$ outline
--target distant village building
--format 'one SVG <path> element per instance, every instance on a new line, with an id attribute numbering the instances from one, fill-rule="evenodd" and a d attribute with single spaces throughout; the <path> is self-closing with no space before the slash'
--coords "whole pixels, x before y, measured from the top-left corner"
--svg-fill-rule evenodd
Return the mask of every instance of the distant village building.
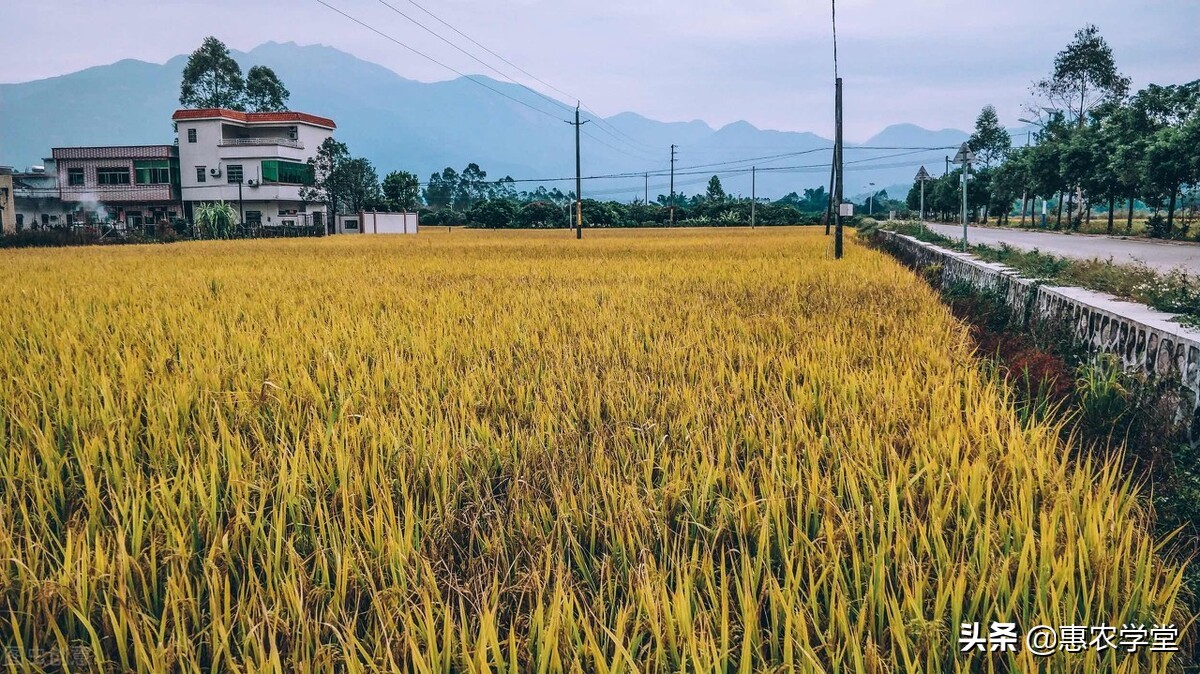
<path id="1" fill-rule="evenodd" d="M 182 197 L 189 220 L 195 207 L 203 203 L 225 201 L 233 205 L 244 222 L 251 226 L 311 226 L 329 228 L 331 220 L 326 216 L 326 205 L 302 201 L 299 190 L 312 177 L 307 162 L 337 127 L 332 120 L 301 112 L 243 112 L 226 109 L 179 109 L 171 117 L 176 124 L 182 180 Z"/>
<path id="2" fill-rule="evenodd" d="M 46 158 L 43 165 L 32 166 L 28 171 L 13 173 L 13 188 L 16 212 L 16 231 L 66 226 L 68 221 L 67 216 L 68 212 L 62 201 L 58 186 L 57 174 L 53 158 Z"/>
<path id="3" fill-rule="evenodd" d="M 13 173 L 11 167 L 0 167 L 0 233 L 7 234 L 16 232 L 15 217 L 15 207 L 13 189 Z"/>
<path id="4" fill-rule="evenodd" d="M 331 119 L 300 112 L 249 113 L 225 109 L 180 109 L 173 114 L 177 136 L 173 145 L 90 146 L 53 148 L 45 163 L 22 172 L 0 166 L 0 231 L 7 234 L 28 230 L 103 224 L 126 229 L 193 218 L 194 209 L 201 204 L 222 201 L 232 204 L 245 224 L 252 226 L 303 226 L 324 228 L 328 233 L 357 232 L 358 215 L 353 218 L 355 226 L 343 229 L 335 219 L 327 217 L 325 204 L 306 202 L 301 197 L 301 188 L 313 178 L 307 162 L 337 127 Z"/>
<path id="5" fill-rule="evenodd" d="M 112 222 L 132 227 L 169 221 L 182 215 L 182 203 L 180 199 L 180 167 L 177 149 L 172 145 L 140 145 L 136 146 L 74 147 L 54 148 L 52 154 L 56 167 L 59 194 L 71 225 Z"/>

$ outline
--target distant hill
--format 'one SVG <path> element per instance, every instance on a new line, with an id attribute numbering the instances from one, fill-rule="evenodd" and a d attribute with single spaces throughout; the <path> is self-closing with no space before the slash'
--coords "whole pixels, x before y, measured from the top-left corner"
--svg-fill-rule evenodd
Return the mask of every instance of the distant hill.
<path id="1" fill-rule="evenodd" d="M 246 53 L 232 52 L 245 71 L 255 63 L 273 67 L 293 94 L 289 107 L 333 118 L 338 123 L 337 137 L 348 144 L 352 153 L 370 158 L 381 175 L 391 170 L 412 170 L 424 179 L 447 165 L 458 170 L 474 160 L 492 178 L 536 179 L 574 176 L 574 141 L 571 127 L 561 122 L 573 113 L 511 83 L 473 76 L 508 99 L 465 78 L 433 83 L 417 82 L 331 47 L 269 42 Z M 749 166 L 757 166 L 757 194 L 773 198 L 827 183 L 830 140 L 816 134 L 763 130 L 739 121 L 715 130 L 702 121 L 660 122 L 626 111 L 584 127 L 583 172 L 586 176 L 661 171 L 669 167 L 669 145 L 678 144 L 676 190 L 686 194 L 701 192 L 711 175 L 720 174 L 727 193 L 750 195 Z M 187 56 L 178 56 L 161 65 L 129 59 L 39 81 L 0 85 L 0 164 L 24 167 L 40 163 L 54 146 L 168 143 L 174 138 L 169 116 L 177 106 L 179 79 Z M 858 149 L 847 144 L 847 194 L 861 193 L 873 181 L 877 186 L 907 184 L 922 162 L 934 173 L 945 151 L 912 152 Z M 864 145 L 894 147 L 929 147 L 960 144 L 967 134 L 954 130 L 929 131 L 907 123 L 887 128 Z M 584 195 L 625 199 L 642 195 L 646 180 L 639 176 L 585 181 Z M 668 191 L 666 175 L 649 177 L 651 198 Z M 520 189 L 533 189 L 537 182 L 519 184 Z M 572 189 L 570 182 L 547 183 Z"/>

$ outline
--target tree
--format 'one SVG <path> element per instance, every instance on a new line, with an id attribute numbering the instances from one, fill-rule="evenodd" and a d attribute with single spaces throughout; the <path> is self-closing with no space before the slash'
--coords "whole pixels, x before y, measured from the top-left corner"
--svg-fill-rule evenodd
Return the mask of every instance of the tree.
<path id="1" fill-rule="evenodd" d="M 727 196 L 717 175 L 713 175 L 708 183 L 706 194 L 706 198 L 710 201 L 717 202 L 724 202 Z"/>
<path id="2" fill-rule="evenodd" d="M 1075 33 L 1074 40 L 1056 55 L 1052 76 L 1034 83 L 1033 92 L 1049 104 L 1048 109 L 1074 118 L 1076 127 L 1082 128 L 1090 111 L 1104 102 L 1118 102 L 1125 99 L 1131 81 L 1117 70 L 1112 51 L 1095 26 L 1090 24 Z M 1082 208 L 1082 184 L 1075 182 L 1075 199 Z M 1044 106 L 1033 106 L 1032 111 L 1040 117 Z M 1068 211 L 1069 215 L 1075 210 L 1073 205 Z"/>
<path id="3" fill-rule="evenodd" d="M 975 131 L 968 141 L 969 148 L 974 152 L 984 168 L 991 168 L 993 164 L 999 162 L 1011 148 L 1011 136 L 1001 125 L 995 107 L 991 105 L 985 105 L 981 110 L 976 122 Z"/>
<path id="4" fill-rule="evenodd" d="M 389 210 L 406 212 L 414 210 L 418 207 L 420 200 L 420 189 L 419 180 L 415 174 L 403 171 L 392 171 L 384 178 L 382 184 L 382 190 L 384 202 Z"/>
<path id="5" fill-rule="evenodd" d="M 1180 191 L 1184 185 L 1200 180 L 1192 170 L 1197 147 L 1189 142 L 1188 134 L 1184 130 L 1200 116 L 1200 79 L 1184 85 L 1161 86 L 1152 84 L 1137 94 L 1129 105 L 1140 119 L 1141 134 L 1144 142 L 1141 166 L 1144 196 L 1159 205 L 1165 205 L 1168 209 L 1164 235 L 1171 236 L 1174 225 L 1174 217 Z"/>
<path id="6" fill-rule="evenodd" d="M 342 164 L 337 171 L 341 174 L 338 182 L 345 187 L 339 194 L 339 198 L 352 214 L 377 208 L 383 200 L 376 171 L 370 161 L 364 158 L 352 158 Z"/>
<path id="7" fill-rule="evenodd" d="M 227 47 L 217 38 L 210 36 L 205 39 L 201 46 L 191 54 L 183 71 L 179 101 L 182 106 L 189 108 L 225 108 L 244 111 L 244 97 L 245 87 L 240 66 L 231 56 Z"/>
<path id="8" fill-rule="evenodd" d="M 334 218 L 339 211 L 338 207 L 339 199 L 344 199 L 345 188 L 343 184 L 344 174 L 341 168 L 350 159 L 347 145 L 330 137 L 324 140 L 318 149 L 317 155 L 308 159 L 309 172 L 312 177 L 312 184 L 303 186 L 300 191 L 300 197 L 303 201 L 326 204 L 330 216 L 329 223 L 329 231 L 334 231 Z"/>
<path id="9" fill-rule="evenodd" d="M 511 176 L 506 176 L 490 186 L 490 193 L 492 198 L 511 199 L 517 199 L 517 193 L 515 187 L 515 181 Z"/>
<path id="10" fill-rule="evenodd" d="M 584 223 L 591 227 L 611 227 L 620 224 L 620 217 L 611 203 L 586 198 L 582 200 L 581 207 Z"/>
<path id="11" fill-rule="evenodd" d="M 512 226 L 518 214 L 518 206 L 514 200 L 508 199 L 491 199 L 482 202 L 470 210 L 469 222 L 473 226 L 484 227 L 493 229 L 508 228 Z"/>
<path id="12" fill-rule="evenodd" d="M 245 86 L 246 109 L 256 112 L 270 112 L 287 110 L 286 103 L 291 94 L 271 68 L 264 66 L 254 66 L 248 71 Z"/>
<path id="13" fill-rule="evenodd" d="M 427 205 L 436 210 L 451 207 L 458 187 L 459 179 L 457 171 L 447 166 L 441 173 L 435 172 L 431 175 L 424 193 L 424 199 Z"/>
<path id="14" fill-rule="evenodd" d="M 518 227 L 535 228 L 550 228 L 563 226 L 566 220 L 563 209 L 553 203 L 538 200 L 525 204 L 516 215 L 516 223 Z"/>
<path id="15" fill-rule="evenodd" d="M 1090 24 L 1075 33 L 1074 40 L 1056 55 L 1052 76 L 1034 83 L 1033 91 L 1051 104 L 1053 109 L 1070 113 L 1077 121 L 1077 125 L 1082 125 L 1087 113 L 1104 101 L 1118 101 L 1126 95 L 1131 80 L 1117 70 L 1112 51 L 1095 26 Z M 1034 109 L 1035 114 L 1040 113 L 1040 109 Z"/>
<path id="16" fill-rule="evenodd" d="M 487 173 L 480 168 L 478 164 L 471 162 L 462 172 L 459 176 L 459 181 L 454 194 L 454 205 L 456 210 L 465 211 L 477 202 L 487 198 L 490 190 L 486 184 Z"/>

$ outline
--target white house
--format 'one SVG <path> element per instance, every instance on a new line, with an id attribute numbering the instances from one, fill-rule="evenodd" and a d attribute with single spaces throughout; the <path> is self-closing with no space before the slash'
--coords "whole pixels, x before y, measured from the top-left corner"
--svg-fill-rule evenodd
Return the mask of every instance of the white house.
<path id="1" fill-rule="evenodd" d="M 189 218 L 195 206 L 205 202 L 226 201 L 239 210 L 244 223 L 255 226 L 289 226 L 306 225 L 330 228 L 325 204 L 303 202 L 299 190 L 310 177 L 306 161 L 315 156 L 321 143 L 331 136 L 337 125 L 330 119 L 294 111 L 257 113 L 215 108 L 211 109 L 179 109 L 172 115 L 176 128 L 181 176 L 182 199 Z"/>

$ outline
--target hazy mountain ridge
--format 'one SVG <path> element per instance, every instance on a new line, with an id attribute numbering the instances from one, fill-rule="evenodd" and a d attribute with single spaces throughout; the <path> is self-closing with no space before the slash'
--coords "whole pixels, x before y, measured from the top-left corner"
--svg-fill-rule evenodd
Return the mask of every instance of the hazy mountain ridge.
<path id="1" fill-rule="evenodd" d="M 477 75 L 472 78 L 510 97 L 505 98 L 464 77 L 430 84 L 409 80 L 388 69 L 331 47 L 268 42 L 246 53 L 232 52 L 245 71 L 255 63 L 272 67 L 291 90 L 290 108 L 334 118 L 338 125 L 336 136 L 375 164 L 381 176 L 391 170 L 410 170 L 424 178 L 447 165 L 459 169 L 474 160 L 494 179 L 509 175 L 518 179 L 574 176 L 574 130 L 562 121 L 573 115 L 572 105 L 556 105 L 519 86 Z M 128 59 L 56 77 L 18 84 L 0 84 L 0 162 L 21 168 L 39 163 L 54 146 L 171 143 L 174 137 L 170 117 L 177 105 L 180 74 L 187 57 L 180 55 L 161 65 Z M 814 133 L 762 130 L 743 120 L 714 129 L 702 121 L 660 122 L 629 111 L 604 118 L 610 126 L 588 123 L 583 141 L 583 175 L 661 171 L 669 167 L 669 145 L 678 144 L 676 190 L 689 194 L 702 191 L 709 176 L 716 172 L 730 194 L 750 194 L 749 166 L 756 165 L 758 195 L 773 197 L 827 183 L 830 140 Z M 881 160 L 847 167 L 847 194 L 858 194 L 872 181 L 876 187 L 907 184 L 921 162 L 933 173 L 945 152 L 940 150 Z M 911 124 L 896 124 L 875 135 L 865 145 L 929 147 L 960 144 L 968 135 L 952 129 L 930 131 Z M 584 193 L 623 199 L 641 195 L 646 183 L 640 178 L 586 181 Z M 649 176 L 651 198 L 668 190 L 666 176 Z M 888 151 L 856 150 L 848 143 L 847 160 L 887 155 Z M 770 170 L 777 167 L 802 167 L 787 172 Z M 574 186 L 567 180 L 547 185 Z M 787 158 L 773 155 L 804 152 Z"/>

